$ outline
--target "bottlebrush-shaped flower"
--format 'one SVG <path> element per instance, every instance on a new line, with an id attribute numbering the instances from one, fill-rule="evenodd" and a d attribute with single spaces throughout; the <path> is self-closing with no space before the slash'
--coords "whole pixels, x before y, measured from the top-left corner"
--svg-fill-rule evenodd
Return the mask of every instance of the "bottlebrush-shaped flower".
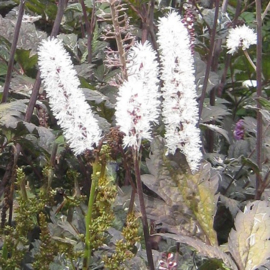
<path id="1" fill-rule="evenodd" d="M 226 45 L 229 50 L 228 52 L 229 54 L 233 54 L 238 51 L 239 48 L 245 50 L 249 48 L 252 45 L 257 43 L 257 38 L 256 34 L 252 29 L 245 25 L 241 26 L 239 26 L 235 28 L 230 29 L 229 33 L 227 38 Z"/>
<path id="2" fill-rule="evenodd" d="M 49 99 L 49 103 L 53 113 L 58 123 L 64 132 L 64 135 L 71 148 L 76 155 L 80 154 L 87 149 L 93 149 L 93 144 L 99 142 L 101 134 L 97 121 L 94 117 L 90 107 L 86 101 L 82 89 L 79 88 L 80 83 L 69 56 L 63 46 L 62 41 L 55 39 L 48 39 L 42 41 L 38 52 L 41 75 L 47 95 Z"/>
<path id="3" fill-rule="evenodd" d="M 174 154 L 178 147 L 185 155 L 188 163 L 193 173 L 198 168 L 202 155 L 200 149 L 201 144 L 200 135 L 200 131 L 197 127 L 198 119 L 198 106 L 196 100 L 196 92 L 194 70 L 194 62 L 191 51 L 188 32 L 177 13 L 173 12 L 166 17 L 161 18 L 159 22 L 158 41 L 160 48 L 160 56 L 162 67 L 162 72 L 161 77 L 163 81 L 162 93 L 164 101 L 162 114 L 166 130 L 165 136 L 168 152 Z"/>
<path id="4" fill-rule="evenodd" d="M 142 45 L 141 43 L 137 43 L 131 48 L 127 58 L 128 63 L 127 67 L 128 73 L 128 80 L 123 83 L 119 90 L 116 107 L 116 113 L 115 113 L 117 125 L 119 125 L 121 131 L 125 133 L 123 141 L 125 146 L 130 146 L 135 149 L 139 149 L 142 138 L 151 140 L 151 123 L 157 122 L 159 112 L 158 108 L 159 104 L 158 83 L 158 64 L 156 60 L 156 54 L 153 50 L 148 42 L 146 42 Z"/>

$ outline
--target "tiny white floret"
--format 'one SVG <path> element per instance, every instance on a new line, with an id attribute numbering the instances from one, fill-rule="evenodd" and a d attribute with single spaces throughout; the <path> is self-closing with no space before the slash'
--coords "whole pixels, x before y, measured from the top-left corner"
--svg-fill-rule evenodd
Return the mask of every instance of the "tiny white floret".
<path id="1" fill-rule="evenodd" d="M 257 36 L 253 29 L 252 29 L 245 25 L 241 26 L 238 26 L 229 30 L 229 33 L 227 38 L 226 45 L 229 50 L 228 52 L 229 54 L 233 54 L 238 51 L 238 49 L 246 50 L 252 45 L 256 44 L 257 42 Z"/>

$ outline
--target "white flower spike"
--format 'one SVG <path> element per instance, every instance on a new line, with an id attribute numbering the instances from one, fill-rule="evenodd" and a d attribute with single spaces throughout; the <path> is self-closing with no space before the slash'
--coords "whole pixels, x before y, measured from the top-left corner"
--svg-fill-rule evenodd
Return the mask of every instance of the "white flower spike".
<path id="1" fill-rule="evenodd" d="M 159 107 L 158 78 L 157 80 L 158 72 L 158 64 L 156 60 L 156 54 L 151 47 L 150 43 L 146 42 L 142 45 L 141 43 L 137 43 L 131 48 L 127 58 L 129 64 L 127 65 L 128 73 L 128 78 L 119 89 L 116 107 L 116 121 L 119 126 L 121 131 L 125 133 L 124 140 L 124 146 L 130 146 L 138 150 L 142 139 L 146 139 L 151 140 L 151 124 L 156 123 L 159 113 L 158 105 Z"/>
<path id="2" fill-rule="evenodd" d="M 243 50 L 247 50 L 250 46 L 256 44 L 257 42 L 257 38 L 256 34 L 252 29 L 245 25 L 241 26 L 239 26 L 235 28 L 230 29 L 229 33 L 227 38 L 226 45 L 229 50 L 228 52 L 229 54 L 233 54 L 238 51 L 239 48 Z"/>
<path id="3" fill-rule="evenodd" d="M 61 41 L 56 39 L 49 39 L 43 40 L 39 48 L 38 54 L 39 58 L 39 64 L 41 75 L 47 95 L 49 99 L 49 103 L 53 113 L 58 123 L 63 130 L 66 139 L 75 155 L 81 154 L 83 152 L 87 149 L 93 149 L 93 144 L 98 143 L 101 137 L 101 133 L 97 121 L 94 117 L 90 107 L 86 101 L 82 89 L 79 88 L 80 83 L 75 70 L 74 70 L 72 62 Z"/>
<path id="4" fill-rule="evenodd" d="M 185 156 L 192 172 L 196 171 L 200 163 L 202 156 L 200 149 L 201 144 L 200 135 L 200 131 L 197 127 L 198 119 L 198 106 L 196 100 L 196 91 L 194 71 L 194 60 L 191 52 L 189 35 L 187 30 L 176 12 L 172 12 L 166 17 L 161 18 L 159 22 L 158 41 L 160 48 L 160 56 L 162 67 L 162 72 L 161 77 L 163 81 L 162 93 L 164 101 L 162 114 L 166 130 L 165 136 L 168 152 L 174 154 L 177 148 L 180 149 Z"/>

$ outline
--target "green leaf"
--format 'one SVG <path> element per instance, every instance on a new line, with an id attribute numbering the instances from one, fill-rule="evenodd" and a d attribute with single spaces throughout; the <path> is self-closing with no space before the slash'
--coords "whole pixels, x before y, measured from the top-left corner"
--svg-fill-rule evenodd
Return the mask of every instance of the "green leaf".
<path id="1" fill-rule="evenodd" d="M 251 151 L 251 144 L 250 140 L 239 140 L 235 142 L 235 143 L 231 145 L 229 149 L 228 156 L 230 158 L 238 158 L 243 155 L 243 156 L 247 156 Z"/>
<path id="2" fill-rule="evenodd" d="M 247 132 L 251 133 L 255 135 L 257 132 L 257 121 L 256 119 L 252 117 L 247 116 L 243 118 L 244 122 L 243 123 L 244 129 L 245 127 L 245 132 Z"/>
<path id="3" fill-rule="evenodd" d="M 98 25 L 96 23 L 96 26 L 94 30 L 93 36 L 92 47 L 92 53 L 93 59 L 105 58 L 104 57 L 105 52 L 104 54 L 105 49 L 108 45 L 108 42 L 106 42 L 102 40 L 100 40 L 100 34 Z"/>
<path id="4" fill-rule="evenodd" d="M 208 269 L 215 270 L 224 270 L 222 269 L 231 270 L 225 266 L 222 260 L 214 259 L 210 259 L 208 260 L 207 261 L 203 263 L 204 264 L 197 269 L 202 270 L 210 270 Z"/>
<path id="5" fill-rule="evenodd" d="M 17 4 L 15 1 L 11 0 L 4 0 L 6 1 L 1 1 L 0 4 L 0 10 L 8 7 L 11 8 L 12 6 L 16 6 Z"/>
<path id="6" fill-rule="evenodd" d="M 63 44 L 74 54 L 77 55 L 78 53 L 78 48 L 77 44 L 78 36 L 76 34 L 72 33 L 73 34 L 59 34 L 58 37 L 59 39 L 63 40 Z"/>
<path id="7" fill-rule="evenodd" d="M 166 156 L 166 149 L 163 139 L 156 137 L 151 144 L 151 155 L 146 161 L 147 166 L 151 174 L 145 174 L 141 176 L 142 181 L 147 187 L 158 195 L 162 200 L 147 197 L 146 202 L 147 212 L 158 222 L 162 222 L 164 227 L 173 232 L 197 237 L 206 243 L 217 244 L 216 233 L 213 228 L 213 221 L 217 206 L 217 198 L 216 194 L 219 180 L 218 175 L 211 170 L 210 164 L 203 164 L 198 173 L 194 175 L 188 173 L 189 169 L 184 156 L 179 152 L 174 155 Z"/>
<path id="8" fill-rule="evenodd" d="M 115 106 L 110 102 L 108 97 L 107 97 L 101 93 L 97 91 L 86 88 L 84 88 L 82 89 L 85 97 L 87 101 L 92 101 L 98 104 L 104 103 L 104 105 L 110 109 L 114 109 Z"/>
<path id="9" fill-rule="evenodd" d="M 93 72 L 93 66 L 92 64 L 84 63 L 85 64 L 75 65 L 74 67 L 78 76 L 80 77 L 84 77 L 84 79 L 91 80 Z M 89 88 L 88 86 L 87 89 Z"/>
<path id="10" fill-rule="evenodd" d="M 269 80 L 270 78 L 270 65 L 269 56 L 270 56 L 268 53 L 266 56 L 265 54 L 262 60 L 262 68 L 263 74 L 266 80 Z"/>
<path id="11" fill-rule="evenodd" d="M 256 20 L 255 13 L 253 12 L 243 12 L 240 17 L 244 19 L 247 24 L 254 24 Z"/>
<path id="12" fill-rule="evenodd" d="M 215 125 L 211 124 L 201 124 L 199 125 L 207 128 L 213 131 L 215 131 L 219 133 L 223 136 L 225 137 L 225 138 L 228 142 L 229 144 L 230 142 L 228 135 L 228 132 L 226 130 L 219 127 Z"/>
<path id="13" fill-rule="evenodd" d="M 229 198 L 221 194 L 219 196 L 220 202 L 226 206 L 230 211 L 233 217 L 235 217 L 239 211 L 240 203 L 239 201 Z"/>
<path id="14" fill-rule="evenodd" d="M 10 93 L 12 97 L 15 97 L 19 99 L 23 98 L 30 97 L 33 87 L 35 81 L 34 79 L 29 77 L 24 74 L 25 75 L 14 75 L 11 81 L 10 88 Z"/>
<path id="15" fill-rule="evenodd" d="M 262 97 L 259 97 L 255 99 L 265 108 L 270 111 L 270 101 Z"/>
<path id="16" fill-rule="evenodd" d="M 108 97 L 97 91 L 86 88 L 83 88 L 83 92 L 87 101 L 90 101 L 92 108 L 96 111 L 96 115 L 102 126 L 99 126 L 104 130 L 105 130 L 111 125 L 107 122 L 111 122 L 114 115 L 115 109 L 114 110 L 115 105 L 111 103 Z"/>
<path id="17" fill-rule="evenodd" d="M 25 5 L 27 9 L 37 14 L 41 14 L 51 20 L 54 20 L 56 16 L 57 10 L 57 5 L 54 0 L 28 0 Z"/>
<path id="18" fill-rule="evenodd" d="M 229 250 L 237 264 L 240 270 L 254 270 L 265 264 L 270 256 L 270 206 L 269 202 L 265 201 L 255 201 L 246 205 L 244 212 L 240 211 L 237 215 L 235 221 L 235 231 L 233 228 L 230 233 L 228 243 Z"/>
<path id="19" fill-rule="evenodd" d="M 249 158 L 247 158 L 243 156 L 241 156 L 241 162 L 244 166 L 248 166 L 249 167 L 256 173 L 260 173 L 260 170 L 257 164 Z"/>
<path id="20" fill-rule="evenodd" d="M 25 99 L 23 100 L 19 100 L 13 101 L 9 103 L 4 103 L 0 104 L 0 124 L 8 127 L 12 126 L 15 127 L 17 121 L 16 120 L 17 117 L 17 120 L 21 118 L 22 119 L 26 110 L 29 100 Z"/>
<path id="21" fill-rule="evenodd" d="M 7 65 L 5 63 L 1 62 L 0 63 L 0 76 L 5 75 L 6 75 L 7 71 Z"/>
<path id="22" fill-rule="evenodd" d="M 210 164 L 203 164 L 202 167 L 198 173 L 194 175 L 189 175 L 185 176 L 177 175 L 176 178 L 179 182 L 178 187 L 183 197 L 185 203 L 191 210 L 196 220 L 208 239 L 212 245 L 217 244 L 216 233 L 213 228 L 214 217 L 216 212 L 218 196 L 215 195 L 217 191 L 218 185 L 218 175 L 211 175 L 211 168 Z"/>
<path id="23" fill-rule="evenodd" d="M 197 252 L 204 256 L 211 258 L 218 259 L 222 261 L 232 270 L 237 270 L 238 268 L 237 267 L 231 258 L 217 246 L 213 246 L 207 245 L 203 242 L 199 240 L 194 238 L 181 235 L 178 235 L 166 233 L 159 233 L 153 235 L 159 235 L 166 238 L 170 238 L 176 240 L 177 242 L 184 243 L 196 249 Z"/>
<path id="24" fill-rule="evenodd" d="M 48 151 L 51 149 L 52 145 L 55 141 L 55 136 L 50 129 L 46 128 L 42 126 L 37 126 L 32 123 L 30 123 L 23 121 L 24 126 L 26 127 L 29 133 L 33 134 L 37 138 L 37 142 L 38 146 L 39 146 L 45 150 Z"/>
<path id="25" fill-rule="evenodd" d="M 78 12 L 82 12 L 82 7 L 80 3 L 72 3 L 74 4 L 69 4 L 67 8 L 66 7 L 65 12 L 69 11 L 70 10 L 77 11 Z"/>
<path id="26" fill-rule="evenodd" d="M 260 111 L 264 119 L 269 123 L 270 121 L 270 111 L 268 110 L 262 109 L 258 110 Z"/>
<path id="27" fill-rule="evenodd" d="M 196 79 L 195 79 L 197 87 L 198 95 L 200 95 L 202 90 L 202 86 L 204 81 L 206 65 L 204 61 L 202 61 L 199 55 L 200 54 L 195 54 L 194 60 L 195 70 L 195 75 Z M 219 75 L 216 73 L 211 71 L 209 75 L 208 82 L 208 84 L 206 90 L 207 93 L 217 85 L 219 84 Z"/>
<path id="28" fill-rule="evenodd" d="M 203 9 L 202 16 L 203 14 L 203 18 L 207 24 L 208 24 L 210 28 L 213 28 L 215 20 L 214 18 L 215 16 L 215 9 Z"/>
<path id="29" fill-rule="evenodd" d="M 35 54 L 36 54 L 37 48 L 41 40 L 47 37 L 47 35 L 45 32 L 36 30 L 35 24 L 31 23 L 22 23 L 20 31 L 20 33 L 17 44 L 17 49 L 20 49 L 27 50 L 31 51 L 30 56 L 30 57 Z M 10 45 L 13 41 L 14 30 L 16 23 L 17 18 L 15 12 L 10 14 L 9 15 L 9 16 L 1 19 L 0 30 L 0 41 L 1 45 L 4 45 L 4 48 L 0 50 L 0 55 L 4 54 L 6 50 Z M 26 5 L 28 4 L 30 0 L 26 1 Z M 8 60 L 7 58 L 4 59 Z M 44 8 L 42 11 L 43 12 Z"/>
<path id="30" fill-rule="evenodd" d="M 15 60 L 21 65 L 25 72 L 26 71 L 27 71 L 34 68 L 37 63 L 38 58 L 37 55 L 31 56 L 30 55 L 30 50 L 17 49 L 16 52 L 15 56 Z"/>
<path id="31" fill-rule="evenodd" d="M 209 122 L 212 121 L 218 121 L 222 120 L 223 117 L 230 114 L 227 109 L 223 108 L 219 105 L 220 106 L 210 106 L 210 105 L 208 106 L 203 108 L 202 112 L 201 121 L 203 123 Z"/>

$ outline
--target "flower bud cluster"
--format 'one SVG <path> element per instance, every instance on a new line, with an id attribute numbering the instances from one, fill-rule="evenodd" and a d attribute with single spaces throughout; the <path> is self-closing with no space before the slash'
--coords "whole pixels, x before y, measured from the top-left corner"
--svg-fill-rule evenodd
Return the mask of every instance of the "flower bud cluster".
<path id="1" fill-rule="evenodd" d="M 194 9 L 192 5 L 192 1 L 191 0 L 187 0 L 187 4 L 186 2 L 183 7 L 185 11 L 184 16 L 184 17 L 182 20 L 182 22 L 187 29 L 189 34 L 190 40 L 190 47 L 193 54 L 194 52 L 195 32 L 194 27 L 195 15 L 194 15 L 196 11 Z"/>
<path id="2" fill-rule="evenodd" d="M 242 140 L 244 139 L 245 131 L 244 124 L 244 120 L 242 119 L 240 119 L 236 124 L 234 131 L 234 138 L 237 140 Z"/>

